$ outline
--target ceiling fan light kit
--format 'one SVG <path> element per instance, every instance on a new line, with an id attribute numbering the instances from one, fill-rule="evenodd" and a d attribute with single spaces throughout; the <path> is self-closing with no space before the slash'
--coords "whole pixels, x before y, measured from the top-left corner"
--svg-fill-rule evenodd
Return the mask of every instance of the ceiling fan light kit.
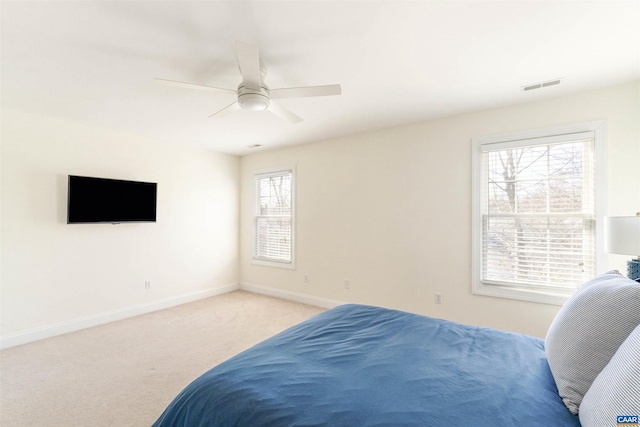
<path id="1" fill-rule="evenodd" d="M 249 44 L 237 41 L 236 50 L 238 63 L 242 80 L 236 91 L 228 89 L 155 78 L 156 83 L 185 88 L 215 91 L 225 93 L 236 93 L 237 101 L 208 117 L 221 117 L 241 108 L 250 111 L 268 111 L 294 124 L 301 122 L 303 119 L 292 113 L 281 105 L 272 101 L 272 99 L 341 95 L 341 88 L 339 84 L 320 86 L 314 86 L 290 88 L 270 89 L 262 82 L 266 74 L 266 69 L 260 66 L 258 47 Z"/>
<path id="2" fill-rule="evenodd" d="M 248 89 L 241 85 L 238 89 L 238 104 L 243 109 L 253 111 L 262 111 L 268 109 L 270 102 L 269 92 L 266 88 L 262 87 L 259 92 L 249 89 Z"/>

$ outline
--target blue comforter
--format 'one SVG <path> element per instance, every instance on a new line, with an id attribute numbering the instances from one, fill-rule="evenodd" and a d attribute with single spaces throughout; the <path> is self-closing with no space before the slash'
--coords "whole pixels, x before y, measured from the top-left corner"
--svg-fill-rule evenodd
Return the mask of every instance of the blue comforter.
<path id="1" fill-rule="evenodd" d="M 552 427 L 579 426 L 579 420 L 566 409 L 559 396 L 547 363 L 542 340 L 524 335 L 465 325 L 403 312 L 361 305 L 344 305 L 320 314 L 265 341 L 213 368 L 194 381 L 179 394 L 155 423 L 156 427 L 179 426 L 191 427 L 274 426 L 396 426 Z"/>

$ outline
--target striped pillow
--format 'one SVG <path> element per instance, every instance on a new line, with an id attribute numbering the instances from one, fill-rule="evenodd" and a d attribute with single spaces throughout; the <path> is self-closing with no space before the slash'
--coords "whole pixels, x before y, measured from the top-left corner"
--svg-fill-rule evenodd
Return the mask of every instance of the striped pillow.
<path id="1" fill-rule="evenodd" d="M 597 427 L 615 425 L 618 416 L 640 416 L 640 326 L 637 326 L 619 348 L 611 360 L 596 378 L 584 397 L 580 406 L 579 418 L 583 427 Z"/>
<path id="2" fill-rule="evenodd" d="M 597 376 L 604 368 L 627 337 L 640 322 L 640 284 L 623 276 L 618 271 L 611 271 L 600 275 L 583 285 L 562 307 L 553 321 L 546 336 L 545 345 L 548 362 L 557 386 L 560 397 L 571 412 L 577 414 L 583 397 Z"/>

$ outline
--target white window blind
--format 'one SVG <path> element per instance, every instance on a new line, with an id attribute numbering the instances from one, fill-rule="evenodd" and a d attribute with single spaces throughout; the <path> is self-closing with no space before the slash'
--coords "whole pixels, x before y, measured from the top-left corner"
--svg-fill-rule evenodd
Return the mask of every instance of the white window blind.
<path id="1" fill-rule="evenodd" d="M 260 260 L 273 263 L 292 264 L 293 258 L 293 170 L 281 170 L 254 174 L 255 193 L 254 210 L 254 260 Z"/>
<path id="2" fill-rule="evenodd" d="M 473 139 L 473 152 L 472 291 L 477 294 L 556 304 L 563 304 L 578 286 L 595 276 L 603 256 L 601 244 L 602 228 L 598 221 L 602 219 L 606 202 L 606 121 L 596 121 Z"/>
<path id="3" fill-rule="evenodd" d="M 594 137 L 590 132 L 529 140 L 510 143 L 482 145 L 482 281 L 499 285 L 509 285 L 573 290 L 579 285 L 595 275 L 595 196 L 594 173 Z"/>

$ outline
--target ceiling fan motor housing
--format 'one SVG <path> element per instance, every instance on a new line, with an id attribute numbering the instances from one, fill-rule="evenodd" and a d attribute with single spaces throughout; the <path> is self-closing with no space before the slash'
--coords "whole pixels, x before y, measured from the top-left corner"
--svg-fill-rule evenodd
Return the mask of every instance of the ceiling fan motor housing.
<path id="1" fill-rule="evenodd" d="M 270 98 L 268 89 L 265 87 L 261 87 L 259 91 L 246 88 L 243 84 L 238 87 L 238 103 L 241 108 L 252 111 L 262 111 L 267 109 L 270 104 Z"/>

